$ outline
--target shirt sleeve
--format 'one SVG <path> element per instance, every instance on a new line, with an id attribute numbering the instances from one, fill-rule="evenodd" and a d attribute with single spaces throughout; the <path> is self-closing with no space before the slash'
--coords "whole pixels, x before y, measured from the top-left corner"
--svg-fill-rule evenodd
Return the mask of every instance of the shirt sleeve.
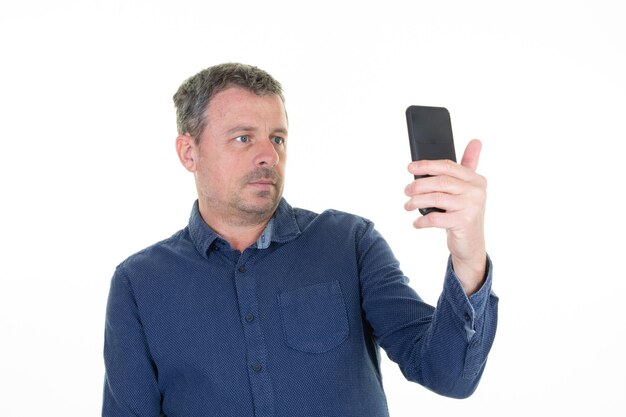
<path id="1" fill-rule="evenodd" d="M 496 332 L 498 297 L 491 291 L 492 277 L 492 261 L 487 257 L 486 280 L 482 287 L 470 297 L 466 296 L 449 260 L 444 280 L 443 290 L 435 308 L 424 302 L 408 284 L 408 279 L 402 272 L 397 261 L 387 243 L 370 223 L 366 222 L 364 232 L 358 240 L 358 258 L 362 297 L 362 308 L 376 340 L 392 360 L 398 364 L 406 378 L 442 395 L 457 398 L 466 398 L 474 392 L 482 375 Z"/>
<path id="2" fill-rule="evenodd" d="M 141 320 L 129 280 L 122 270 L 118 267 L 112 279 L 106 313 L 104 351 L 105 371 L 102 416 L 107 417 L 131 416 L 136 417 L 158 417 L 160 413 L 160 407 L 161 401 L 157 383 L 157 375 L 156 368 L 151 358 Z"/>

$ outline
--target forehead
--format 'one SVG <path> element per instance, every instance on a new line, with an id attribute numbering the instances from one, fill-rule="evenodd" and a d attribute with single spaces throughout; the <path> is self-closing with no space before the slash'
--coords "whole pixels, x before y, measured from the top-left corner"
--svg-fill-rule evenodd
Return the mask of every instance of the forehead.
<path id="1" fill-rule="evenodd" d="M 215 95 L 210 101 L 206 110 L 206 116 L 209 123 L 224 122 L 246 118 L 251 122 L 255 119 L 277 122 L 282 121 L 286 124 L 286 116 L 284 106 L 280 97 L 274 94 L 262 95 L 258 95 L 251 91 L 238 87 L 229 87 Z"/>

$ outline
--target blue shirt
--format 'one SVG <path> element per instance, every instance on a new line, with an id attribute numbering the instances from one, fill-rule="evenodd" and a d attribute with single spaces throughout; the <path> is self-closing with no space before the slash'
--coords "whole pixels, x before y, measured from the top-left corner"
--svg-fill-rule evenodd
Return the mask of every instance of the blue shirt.
<path id="1" fill-rule="evenodd" d="M 321 214 L 293 208 L 283 199 L 258 242 L 242 252 L 236 251 L 206 225 L 195 203 L 188 226 L 165 240 L 129 257 L 118 266 L 112 279 L 106 314 L 104 355 L 106 370 L 102 416 L 233 417 L 348 417 L 389 416 L 380 371 L 379 345 L 397 363 L 406 377 L 442 395 L 464 398 L 473 392 L 481 376 L 496 330 L 497 298 L 491 291 L 491 265 L 488 259 L 486 284 L 468 299 L 448 262 L 444 287 L 436 309 L 422 301 L 409 285 L 388 245 L 369 220 L 331 209 Z"/>

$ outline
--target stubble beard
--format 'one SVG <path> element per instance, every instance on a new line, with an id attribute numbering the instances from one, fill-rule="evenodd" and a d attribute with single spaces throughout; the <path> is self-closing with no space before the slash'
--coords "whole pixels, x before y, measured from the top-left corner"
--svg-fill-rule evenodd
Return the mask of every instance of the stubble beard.
<path id="1" fill-rule="evenodd" d="M 274 168 L 259 168 L 245 176 L 240 183 L 240 188 L 241 192 L 234 196 L 229 205 L 234 211 L 239 213 L 238 219 L 241 225 L 248 224 L 259 224 L 266 221 L 272 216 L 278 205 L 282 196 L 283 184 L 283 179 Z M 254 193 L 254 201 L 245 197 L 244 193 L 250 193 L 246 189 L 250 183 L 259 180 L 272 180 L 273 186 L 268 190 L 259 190 Z"/>

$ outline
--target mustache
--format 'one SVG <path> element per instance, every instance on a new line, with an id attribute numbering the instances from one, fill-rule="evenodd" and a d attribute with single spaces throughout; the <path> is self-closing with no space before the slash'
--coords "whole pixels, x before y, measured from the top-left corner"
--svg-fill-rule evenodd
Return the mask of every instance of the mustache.
<path id="1" fill-rule="evenodd" d="M 261 180 L 270 180 L 274 183 L 278 183 L 280 179 L 280 176 L 276 170 L 271 168 L 263 167 L 264 168 L 259 168 L 249 173 L 244 177 L 244 181 L 247 183 L 256 181 Z"/>

